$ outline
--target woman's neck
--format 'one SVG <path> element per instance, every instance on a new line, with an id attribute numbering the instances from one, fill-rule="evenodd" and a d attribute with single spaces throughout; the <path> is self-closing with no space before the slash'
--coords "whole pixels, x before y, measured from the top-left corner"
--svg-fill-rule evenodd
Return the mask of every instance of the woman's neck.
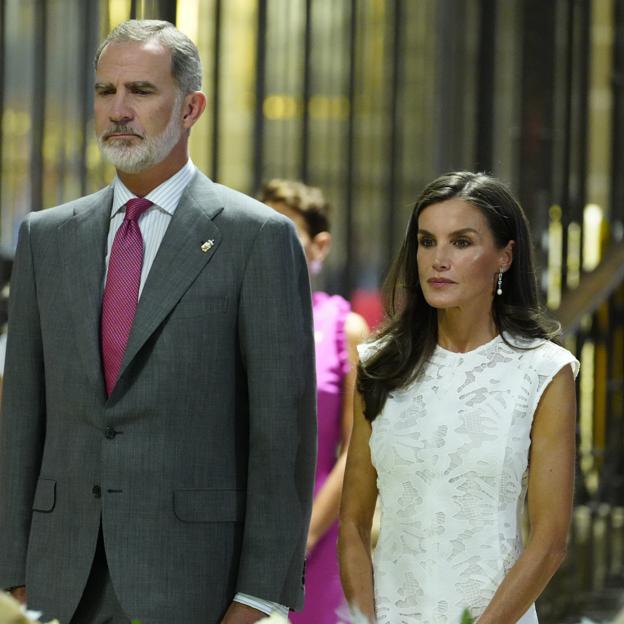
<path id="1" fill-rule="evenodd" d="M 463 313 L 459 310 L 438 310 L 438 344 L 449 351 L 464 352 L 474 349 L 490 341 L 499 333 L 491 313 L 487 316 L 474 317 Z"/>

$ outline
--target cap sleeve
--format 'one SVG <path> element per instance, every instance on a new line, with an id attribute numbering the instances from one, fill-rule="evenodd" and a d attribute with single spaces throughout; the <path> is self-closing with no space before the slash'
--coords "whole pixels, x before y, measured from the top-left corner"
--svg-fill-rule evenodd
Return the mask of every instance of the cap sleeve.
<path id="1" fill-rule="evenodd" d="M 545 390 L 556 375 L 567 365 L 571 367 L 574 378 L 578 375 L 580 364 L 573 354 L 566 349 L 551 342 L 547 342 L 539 348 L 540 352 L 535 364 L 535 372 L 537 375 L 537 383 L 533 406 L 533 412 L 536 409 Z"/>

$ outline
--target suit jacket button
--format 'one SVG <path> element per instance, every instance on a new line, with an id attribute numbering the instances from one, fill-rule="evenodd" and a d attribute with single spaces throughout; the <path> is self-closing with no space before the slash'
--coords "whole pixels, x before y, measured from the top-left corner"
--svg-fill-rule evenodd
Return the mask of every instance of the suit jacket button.
<path id="1" fill-rule="evenodd" d="M 98 485 L 94 485 L 92 489 L 92 493 L 94 497 L 98 499 L 101 498 L 101 487 Z"/>
<path id="2" fill-rule="evenodd" d="M 114 428 L 110 426 L 106 428 L 104 433 L 106 438 L 110 440 L 114 439 L 116 437 L 117 433 Z"/>

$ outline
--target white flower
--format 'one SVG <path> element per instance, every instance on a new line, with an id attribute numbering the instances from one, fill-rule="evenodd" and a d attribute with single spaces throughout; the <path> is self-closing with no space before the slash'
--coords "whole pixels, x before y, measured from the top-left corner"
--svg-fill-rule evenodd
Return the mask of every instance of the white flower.
<path id="1" fill-rule="evenodd" d="M 27 611 L 25 607 L 21 605 L 10 595 L 4 592 L 0 592 L 0 624 L 36 624 L 41 613 L 31 611 Z M 58 621 L 55 620 L 47 624 L 58 624 Z"/>
<path id="2" fill-rule="evenodd" d="M 273 612 L 271 615 L 264 618 L 258 621 L 257 624 L 288 624 L 289 620 L 277 612 Z"/>

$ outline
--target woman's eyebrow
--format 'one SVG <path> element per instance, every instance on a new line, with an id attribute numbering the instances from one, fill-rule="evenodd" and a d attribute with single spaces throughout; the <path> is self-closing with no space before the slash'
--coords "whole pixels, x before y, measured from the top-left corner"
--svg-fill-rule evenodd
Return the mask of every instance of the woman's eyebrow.
<path id="1" fill-rule="evenodd" d="M 476 229 L 468 227 L 466 228 L 462 228 L 458 230 L 451 232 L 448 236 L 457 236 L 466 234 L 473 233 L 478 235 L 479 233 Z M 420 235 L 427 235 L 435 238 L 435 235 L 425 229 L 421 228 L 416 232 Z"/>

